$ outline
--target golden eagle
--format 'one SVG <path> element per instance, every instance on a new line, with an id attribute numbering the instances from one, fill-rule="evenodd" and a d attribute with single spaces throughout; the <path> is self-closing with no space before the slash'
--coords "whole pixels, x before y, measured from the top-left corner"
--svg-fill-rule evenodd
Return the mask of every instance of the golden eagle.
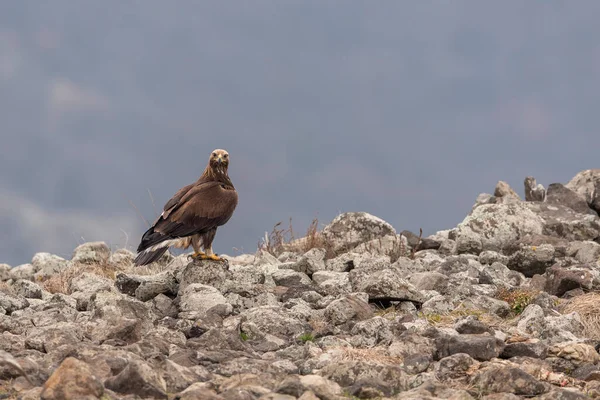
<path id="1" fill-rule="evenodd" d="M 135 265 L 146 265 L 160 258 L 170 246 L 187 249 L 191 244 L 194 250 L 193 259 L 205 259 L 222 260 L 212 249 L 212 243 L 218 227 L 228 222 L 232 215 L 238 203 L 238 195 L 228 175 L 229 155 L 227 151 L 220 149 L 215 149 L 211 154 L 208 164 L 200 178 L 196 182 L 182 188 L 165 204 L 163 212 L 150 228 L 144 233 L 137 249 L 138 254 L 135 260 Z"/>

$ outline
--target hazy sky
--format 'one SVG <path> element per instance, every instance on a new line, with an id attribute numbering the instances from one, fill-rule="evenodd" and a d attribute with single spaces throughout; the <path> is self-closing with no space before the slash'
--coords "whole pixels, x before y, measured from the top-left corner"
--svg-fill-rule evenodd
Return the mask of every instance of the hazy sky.
<path id="1" fill-rule="evenodd" d="M 600 1 L 326 1 L 207 1 L 105 0 L 101 2 L 7 0 L 0 3 L 0 261 L 14 265 L 29 262 L 36 251 L 48 251 L 68 258 L 76 244 L 101 239 L 113 246 L 135 248 L 146 225 L 141 217 L 151 221 L 176 190 L 198 178 L 213 148 L 226 148 L 231 155 L 230 175 L 239 193 L 240 203 L 230 222 L 218 232 L 213 246 L 218 253 L 253 252 L 265 231 L 292 216 L 296 231 L 303 231 L 315 215 L 324 223 L 345 211 L 367 211 L 388 221 L 399 231 L 424 229 L 425 235 L 455 226 L 466 216 L 479 192 L 492 192 L 497 180 L 507 180 L 521 195 L 524 176 L 533 174 L 541 183 L 566 182 L 581 169 L 600 167 L 600 101 Z"/>

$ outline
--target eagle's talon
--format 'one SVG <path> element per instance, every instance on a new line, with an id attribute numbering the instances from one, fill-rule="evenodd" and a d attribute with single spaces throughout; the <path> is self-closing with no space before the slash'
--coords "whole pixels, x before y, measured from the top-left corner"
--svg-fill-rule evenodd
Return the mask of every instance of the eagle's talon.
<path id="1" fill-rule="evenodd" d="M 202 259 L 206 256 L 206 254 L 202 252 L 195 252 L 195 253 L 188 255 L 188 258 L 193 260 Z"/>

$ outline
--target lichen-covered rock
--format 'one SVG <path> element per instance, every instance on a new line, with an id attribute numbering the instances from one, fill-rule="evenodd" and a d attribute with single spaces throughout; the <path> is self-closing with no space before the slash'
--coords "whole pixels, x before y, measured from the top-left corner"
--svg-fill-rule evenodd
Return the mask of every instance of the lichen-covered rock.
<path id="1" fill-rule="evenodd" d="M 0 292 L 0 307 L 5 310 L 6 313 L 9 314 L 13 313 L 15 311 L 23 309 L 29 307 L 29 301 L 25 298 L 21 296 L 17 295 L 12 295 Z"/>
<path id="2" fill-rule="evenodd" d="M 35 267 L 31 264 L 21 264 L 10 269 L 9 274 L 9 278 L 15 280 L 23 279 L 24 280 L 34 280 L 34 275 L 36 271 Z"/>
<path id="3" fill-rule="evenodd" d="M 370 301 L 407 301 L 413 301 L 419 303 L 426 301 L 426 297 L 410 283 L 404 279 L 401 273 L 396 269 L 387 269 L 374 272 L 367 276 L 351 275 L 351 281 L 354 291 L 368 293 Z"/>
<path id="4" fill-rule="evenodd" d="M 326 241 L 331 244 L 333 251 L 338 252 L 342 251 L 347 252 L 360 244 L 376 238 L 381 238 L 387 235 L 395 235 L 396 231 L 390 224 L 379 218 L 364 212 L 348 212 L 338 216 L 329 224 L 325 226 L 322 233 Z"/>
<path id="5" fill-rule="evenodd" d="M 177 279 L 172 271 L 165 271 L 157 274 L 148 276 L 138 275 L 130 275 L 123 273 L 118 273 L 116 277 L 115 285 L 121 292 L 137 298 L 138 300 L 143 301 L 150 300 L 160 294 L 177 295 L 178 287 Z"/>
<path id="6" fill-rule="evenodd" d="M 562 268 L 558 266 L 553 266 L 546 271 L 546 281 L 545 290 L 549 293 L 556 296 L 561 296 L 570 290 L 580 288 L 587 289 L 591 289 L 593 285 L 593 276 L 590 271 L 583 268 L 577 268 L 576 266 L 568 268 Z"/>
<path id="7" fill-rule="evenodd" d="M 36 271 L 33 276 L 35 281 L 42 281 L 47 279 L 63 270 L 68 267 L 69 263 L 68 261 L 60 257 L 53 255 L 49 253 L 42 252 L 40 253 L 36 253 L 32 259 L 31 263 Z"/>
<path id="8" fill-rule="evenodd" d="M 544 244 L 540 246 L 524 246 L 510 257 L 507 267 L 511 269 L 522 273 L 527 277 L 531 277 L 536 274 L 542 274 L 555 262 L 555 250 L 553 246 L 549 244 Z"/>
<path id="9" fill-rule="evenodd" d="M 456 252 L 461 253 L 467 253 L 478 254 L 485 250 L 501 251 L 519 238 L 527 234 L 542 234 L 544 220 L 526 206 L 523 202 L 510 204 L 488 204 L 477 207 L 456 227 Z"/>
<path id="10" fill-rule="evenodd" d="M 455 380 L 468 377 L 467 372 L 479 363 L 469 355 L 465 353 L 456 353 L 441 359 L 435 366 L 435 373 L 437 378 L 442 381 Z"/>
<path id="11" fill-rule="evenodd" d="M 600 214 L 600 169 L 591 169 L 587 170 L 581 171 L 572 178 L 565 186 L 583 197 L 591 208 Z"/>
<path id="12" fill-rule="evenodd" d="M 583 196 L 559 183 L 553 183 L 548 186 L 546 194 L 546 202 L 549 204 L 565 206 L 579 213 L 597 215 L 593 210 L 591 210 L 586 200 Z"/>
<path id="13" fill-rule="evenodd" d="M 311 285 L 312 283 L 311 279 L 305 273 L 299 272 L 289 269 L 281 269 L 278 271 L 274 272 L 271 276 L 276 285 L 280 286 L 295 287 L 301 285 Z"/>
<path id="14" fill-rule="evenodd" d="M 500 357 L 509 359 L 515 357 L 528 357 L 540 359 L 546 359 L 548 352 L 548 347 L 545 342 L 538 339 L 530 339 L 530 340 L 518 342 L 507 343 Z"/>
<path id="15" fill-rule="evenodd" d="M 600 268 L 600 244 L 592 241 L 574 241 L 576 242 L 571 242 L 568 246 L 566 255 L 570 257 L 574 257 L 579 263 L 586 264 Z"/>
<path id="16" fill-rule="evenodd" d="M 597 215 L 583 214 L 577 212 L 565 206 L 542 203 L 532 202 L 530 203 L 524 203 L 530 210 L 543 220 L 543 227 L 542 234 L 562 238 L 571 241 L 577 241 L 594 240 L 600 236 L 600 219 Z M 541 232 L 531 232 L 535 234 Z"/>
<path id="17" fill-rule="evenodd" d="M 340 325 L 352 320 L 356 321 L 371 318 L 373 314 L 373 311 L 367 303 L 357 296 L 349 295 L 333 301 L 325 308 L 324 315 L 329 322 L 334 325 Z"/>
<path id="18" fill-rule="evenodd" d="M 13 283 L 12 287 L 17 295 L 21 296 L 28 299 L 42 299 L 43 290 L 39 285 L 31 281 L 27 280 L 20 279 Z"/>
<path id="19" fill-rule="evenodd" d="M 110 249 L 105 242 L 99 242 L 90 242 L 82 244 L 75 248 L 72 255 L 71 261 L 76 263 L 89 264 L 101 264 L 107 262 L 110 256 Z"/>
<path id="20" fill-rule="evenodd" d="M 462 353 L 466 354 L 479 361 L 486 361 L 499 356 L 504 348 L 504 343 L 495 337 L 490 335 L 476 335 L 472 334 L 450 335 L 442 334 L 435 338 L 436 350 L 436 358 L 441 359 L 455 354 Z"/>
<path id="21" fill-rule="evenodd" d="M 179 294 L 179 310 L 180 308 L 179 318 L 188 319 L 200 319 L 205 317 L 209 314 L 216 314 L 224 317 L 230 314 L 233 310 L 232 305 L 228 303 L 226 298 L 215 288 L 211 286 L 195 283 L 186 286 Z"/>
<path id="22" fill-rule="evenodd" d="M 179 292 L 181 293 L 189 284 L 200 284 L 212 286 L 222 292 L 226 291 L 230 284 L 232 277 L 232 272 L 228 270 L 226 264 L 217 261 L 207 260 L 199 260 L 188 263 L 183 269 L 178 279 L 179 281 Z M 274 261 L 278 263 L 276 259 Z"/>
<path id="23" fill-rule="evenodd" d="M 550 385 L 541 382 L 529 374 L 519 368 L 507 366 L 508 367 L 497 367 L 495 366 L 478 371 L 471 379 L 471 384 L 476 385 L 482 393 L 486 394 L 499 392 L 510 393 L 522 396 L 533 396 L 542 394 L 550 390 Z"/>

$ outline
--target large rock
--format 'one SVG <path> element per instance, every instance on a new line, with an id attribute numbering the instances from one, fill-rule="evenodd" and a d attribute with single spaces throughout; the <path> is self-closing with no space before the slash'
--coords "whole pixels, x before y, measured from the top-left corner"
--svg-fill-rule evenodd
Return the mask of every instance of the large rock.
<path id="1" fill-rule="evenodd" d="M 352 279 L 352 284 L 354 291 L 368 293 L 370 301 L 411 301 L 419 303 L 423 303 L 427 300 L 425 296 L 410 283 L 404 279 L 402 274 L 396 269 L 387 269 L 374 272 L 363 279 Z"/>
<path id="2" fill-rule="evenodd" d="M 68 261 L 58 256 L 47 253 L 42 252 L 40 253 L 36 253 L 32 259 L 31 263 L 36 271 L 33 278 L 37 281 L 42 281 L 47 279 L 63 270 L 68 267 L 69 263 Z"/>
<path id="3" fill-rule="evenodd" d="M 127 364 L 123 370 L 115 376 L 110 378 L 105 381 L 105 387 L 118 393 L 135 395 L 143 398 L 164 399 L 168 398 L 166 391 L 167 390 L 166 383 L 161 374 L 144 362 L 131 360 Z"/>
<path id="4" fill-rule="evenodd" d="M 348 295 L 333 301 L 325 308 L 324 315 L 327 321 L 333 325 L 339 325 L 344 324 L 350 321 L 359 321 L 373 317 L 373 311 L 367 303 L 355 295 Z"/>
<path id="5" fill-rule="evenodd" d="M 600 169 L 590 169 L 582 171 L 577 174 L 567 183 L 566 187 L 572 190 L 582 196 L 593 210 L 600 214 Z"/>
<path id="6" fill-rule="evenodd" d="M 524 396 L 533 396 L 542 394 L 546 392 L 550 389 L 550 385 L 544 383 L 539 381 L 529 374 L 519 368 L 507 366 L 506 367 L 498 366 L 494 366 L 480 371 L 473 376 L 470 383 L 474 385 L 484 394 L 501 392 Z"/>
<path id="7" fill-rule="evenodd" d="M 548 186 L 546 200 L 548 204 L 565 206 L 581 214 L 589 214 L 598 215 L 592 210 L 591 210 L 587 202 L 583 196 L 559 183 L 553 183 Z"/>
<path id="8" fill-rule="evenodd" d="M 90 242 L 79 245 L 73 252 L 71 261 L 73 262 L 85 264 L 101 264 L 107 262 L 110 256 L 110 249 L 105 242 Z"/>
<path id="9" fill-rule="evenodd" d="M 23 309 L 29 307 L 30 304 L 28 300 L 22 296 L 6 294 L 7 293 L 0 292 L 0 307 L 5 310 L 6 313 L 9 314 L 13 313 L 15 311 Z"/>
<path id="10" fill-rule="evenodd" d="M 322 232 L 325 240 L 331 245 L 334 252 L 347 252 L 362 243 L 389 235 L 395 235 L 396 231 L 390 224 L 379 218 L 364 212 L 349 212 L 338 215 L 331 223 L 324 227 Z"/>
<path id="11" fill-rule="evenodd" d="M 563 268 L 559 266 L 553 266 L 546 271 L 547 276 L 545 290 L 549 293 L 556 296 L 562 296 L 568 291 L 574 289 L 581 288 L 590 290 L 593 285 L 593 276 L 589 270 L 586 270 L 585 266 L 578 268 L 575 266 L 567 268 Z"/>
<path id="12" fill-rule="evenodd" d="M 41 400 L 85 400 L 100 399 L 104 393 L 104 386 L 93 374 L 90 367 L 84 362 L 72 357 L 67 357 L 59 366 L 45 383 L 41 395 Z"/>
<path id="13" fill-rule="evenodd" d="M 571 241 L 575 241 L 594 240 L 600 236 L 600 219 L 597 215 L 583 214 L 577 212 L 565 206 L 557 204 L 554 205 L 545 203 L 529 202 L 530 203 L 523 203 L 543 221 L 543 228 L 541 233 L 551 236 L 559 237 Z"/>
<path id="14" fill-rule="evenodd" d="M 222 292 L 226 291 L 230 284 L 229 283 L 232 278 L 232 274 L 227 268 L 226 264 L 217 261 L 207 260 L 198 260 L 190 262 L 186 267 L 184 267 L 179 278 L 179 292 L 181 293 L 189 284 L 202 284 L 212 286 Z M 276 259 L 274 261 L 278 263 Z"/>
<path id="15" fill-rule="evenodd" d="M 288 343 L 294 340 L 303 334 L 311 331 L 311 328 L 307 321 L 301 320 L 290 311 L 284 308 L 275 306 L 263 306 L 253 308 L 240 314 L 242 318 L 240 327 L 242 331 L 248 335 L 251 340 L 258 337 L 262 339 L 267 335 L 271 335 Z"/>
<path id="16" fill-rule="evenodd" d="M 522 273 L 527 277 L 531 277 L 536 274 L 542 274 L 555 262 L 555 250 L 553 246 L 549 244 L 544 244 L 540 246 L 524 246 L 519 250 L 510 256 L 508 264 L 508 268 Z"/>
<path id="17" fill-rule="evenodd" d="M 467 373 L 473 366 L 479 363 L 466 353 L 456 353 L 441 359 L 435 366 L 435 372 L 437 377 L 442 381 L 454 380 L 467 377 Z"/>
<path id="18" fill-rule="evenodd" d="M 215 288 L 211 286 L 194 283 L 186 286 L 179 294 L 179 306 L 180 310 L 179 317 L 186 319 L 196 319 L 203 318 L 212 313 L 224 317 L 230 314 L 233 310 L 232 305 L 228 303 L 226 298 Z"/>
<path id="19" fill-rule="evenodd" d="M 511 204 L 485 204 L 474 209 L 457 227 L 455 232 L 456 238 L 456 252 L 461 253 L 469 253 L 478 254 L 484 250 L 501 251 L 526 234 L 541 234 L 543 230 L 543 220 L 526 206 L 527 203 L 520 202 Z"/>
<path id="20" fill-rule="evenodd" d="M 571 242 L 568 246 L 567 251 L 567 255 L 574 258 L 578 261 L 583 264 L 589 264 L 598 268 L 600 268 L 600 244 L 592 241 L 582 241 L 580 242 Z"/>
<path id="21" fill-rule="evenodd" d="M 438 360 L 455 354 L 464 353 L 479 361 L 486 361 L 499 356 L 502 352 L 504 348 L 504 343 L 494 336 L 488 335 L 463 334 L 461 335 L 441 335 L 436 338 L 435 342 L 437 349 L 436 356 Z"/>
<path id="22" fill-rule="evenodd" d="M 117 274 L 115 285 L 121 292 L 135 297 L 141 301 L 146 301 L 155 297 L 159 294 L 176 295 L 178 288 L 178 284 L 175 276 L 172 271 L 167 271 L 149 276 L 139 275 L 133 275 L 122 273 Z"/>

